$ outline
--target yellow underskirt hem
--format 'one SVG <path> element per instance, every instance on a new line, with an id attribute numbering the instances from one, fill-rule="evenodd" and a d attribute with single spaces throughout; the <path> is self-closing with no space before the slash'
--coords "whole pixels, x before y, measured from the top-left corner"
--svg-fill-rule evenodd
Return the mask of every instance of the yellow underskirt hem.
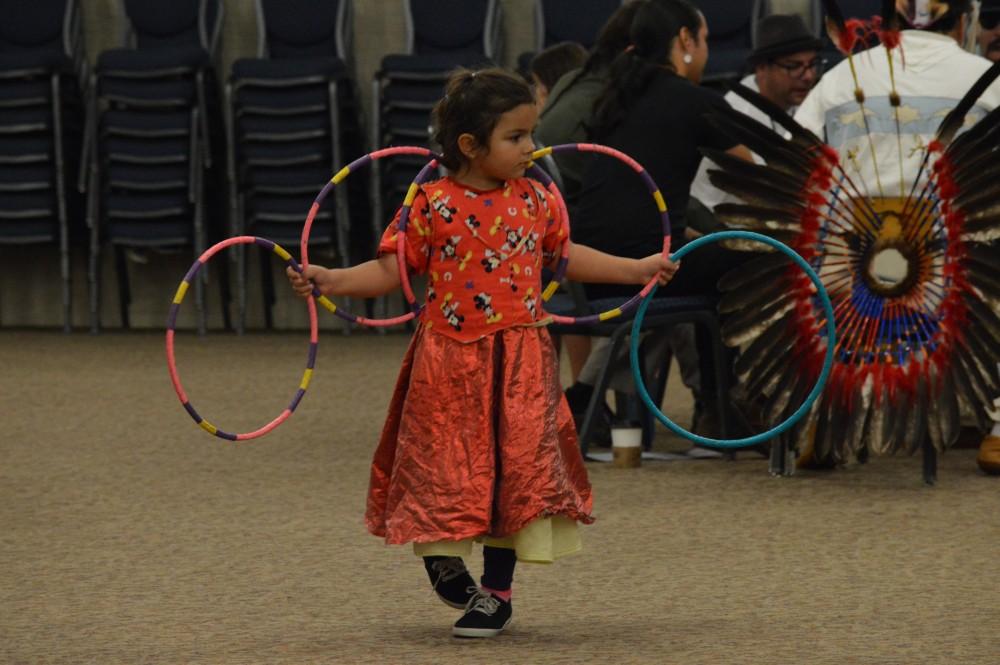
<path id="1" fill-rule="evenodd" d="M 445 556 L 466 557 L 471 554 L 473 543 L 478 542 L 488 546 L 515 550 L 518 561 L 533 563 L 551 563 L 557 559 L 582 550 L 582 546 L 577 521 L 558 515 L 535 519 L 520 530 L 508 537 L 498 538 L 484 536 L 455 541 L 442 541 L 413 544 L 414 554 L 418 556 Z"/>

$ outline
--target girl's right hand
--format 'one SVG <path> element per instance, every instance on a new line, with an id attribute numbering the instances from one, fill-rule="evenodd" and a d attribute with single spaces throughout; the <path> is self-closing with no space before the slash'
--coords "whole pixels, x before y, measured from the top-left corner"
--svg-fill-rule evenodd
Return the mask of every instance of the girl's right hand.
<path id="1" fill-rule="evenodd" d="M 673 277 L 680 265 L 664 257 L 660 254 L 655 254 L 642 259 L 635 260 L 638 268 L 637 276 L 634 282 L 640 284 L 645 284 L 655 277 L 656 277 L 660 286 L 667 284 Z"/>
<path id="2" fill-rule="evenodd" d="M 324 295 L 328 294 L 333 282 L 333 271 L 318 265 L 308 265 L 301 274 L 290 267 L 286 267 L 286 274 L 296 294 L 302 298 L 308 298 L 313 292 L 314 287 L 319 289 L 320 293 Z"/>

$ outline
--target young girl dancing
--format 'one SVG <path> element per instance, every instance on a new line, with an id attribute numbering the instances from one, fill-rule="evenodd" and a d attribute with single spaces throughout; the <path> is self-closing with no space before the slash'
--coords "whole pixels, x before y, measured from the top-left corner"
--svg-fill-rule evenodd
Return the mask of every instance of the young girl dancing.
<path id="1" fill-rule="evenodd" d="M 433 113 L 442 160 L 450 175 L 421 186 L 406 233 L 406 264 L 412 272 L 428 274 L 427 301 L 403 364 L 371 470 L 366 517 L 368 530 L 391 544 L 413 543 L 415 554 L 422 556 L 435 593 L 447 604 L 465 611 L 452 630 L 457 637 L 490 637 L 500 634 L 511 620 L 511 585 L 516 560 L 547 563 L 580 549 L 577 522 L 591 523 L 592 495 L 569 409 L 560 388 L 557 356 L 546 329 L 540 296 L 542 267 L 554 263 L 568 227 L 552 197 L 537 181 L 524 177 L 534 149 L 532 134 L 539 114 L 530 88 L 522 79 L 499 69 L 455 71 Z M 314 285 L 325 295 L 377 297 L 401 286 L 395 251 L 398 214 L 380 241 L 379 258 L 345 270 L 309 265 L 302 276 L 289 269 L 288 276 L 298 294 L 306 298 Z M 625 260 L 574 243 L 570 249 L 569 279 L 641 285 L 656 277 L 665 284 L 677 267 L 660 255 Z M 483 542 L 484 572 L 478 587 L 461 559 L 470 554 L 473 541 Z"/>

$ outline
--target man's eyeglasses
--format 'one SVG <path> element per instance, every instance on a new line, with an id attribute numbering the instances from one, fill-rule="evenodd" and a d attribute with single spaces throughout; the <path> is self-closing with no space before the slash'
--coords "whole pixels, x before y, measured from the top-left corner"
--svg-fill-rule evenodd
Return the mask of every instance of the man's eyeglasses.
<path id="1" fill-rule="evenodd" d="M 979 25 L 984 30 L 991 30 L 997 27 L 1000 22 L 1000 12 L 991 12 L 987 14 L 980 14 L 979 19 Z"/>
<path id="2" fill-rule="evenodd" d="M 808 62 L 784 63 L 773 60 L 772 64 L 784 70 L 791 78 L 802 78 L 805 74 L 807 70 L 813 70 L 818 74 L 823 72 L 827 61 L 823 58 L 815 58 Z"/>

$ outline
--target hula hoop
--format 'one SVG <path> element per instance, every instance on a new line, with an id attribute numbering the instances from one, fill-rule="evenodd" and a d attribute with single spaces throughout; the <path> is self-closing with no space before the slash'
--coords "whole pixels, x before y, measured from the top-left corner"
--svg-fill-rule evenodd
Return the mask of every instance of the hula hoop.
<path id="1" fill-rule="evenodd" d="M 186 411 L 201 428 L 217 437 L 232 441 L 242 441 L 259 437 L 271 431 L 287 419 L 296 408 L 304 395 L 311 379 L 316 358 L 318 345 L 318 328 L 316 307 L 313 298 L 307 299 L 310 324 L 310 341 L 306 366 L 299 388 L 288 406 L 280 415 L 264 426 L 252 432 L 232 434 L 219 429 L 201 416 L 192 405 L 183 388 L 177 371 L 174 350 L 174 339 L 176 320 L 181 304 L 189 287 L 202 267 L 218 252 L 225 248 L 238 244 L 255 244 L 273 252 L 285 261 L 287 265 L 299 272 L 303 270 L 290 254 L 279 245 L 267 239 L 253 236 L 237 236 L 222 241 L 209 248 L 195 261 L 183 279 L 177 290 L 170 308 L 166 328 L 166 351 L 169 374 L 176 393 Z"/>
<path id="2" fill-rule="evenodd" d="M 303 269 L 309 265 L 308 254 L 308 242 L 314 220 L 328 194 L 351 173 L 376 160 L 395 155 L 419 155 L 433 160 L 437 155 L 426 148 L 414 146 L 397 146 L 378 150 L 360 157 L 343 168 L 328 182 L 316 197 L 307 216 L 300 240 L 300 251 Z M 411 311 L 399 316 L 381 319 L 358 316 L 326 299 L 320 297 L 318 289 L 313 292 L 327 310 L 346 321 L 372 327 L 384 327 L 398 325 L 415 317 L 420 312 L 420 307 L 413 308 L 414 299 L 410 297 L 413 291 L 409 287 L 409 280 L 404 259 L 400 261 L 400 278 L 407 296 Z M 401 220 L 400 229 L 404 228 Z M 407 193 L 408 200 L 412 194 Z"/>
<path id="3" fill-rule="evenodd" d="M 532 159 L 538 159 L 549 154 L 572 151 L 601 153 L 617 159 L 633 169 L 642 180 L 651 194 L 660 214 L 663 232 L 663 256 L 668 257 L 670 252 L 671 238 L 671 229 L 669 215 L 664 198 L 655 182 L 645 169 L 634 159 L 622 152 L 604 145 L 588 143 L 552 145 L 535 151 Z M 546 315 L 551 322 L 564 325 L 585 325 L 612 319 L 630 311 L 639 305 L 658 284 L 655 276 L 634 296 L 618 307 L 595 314 L 576 317 L 550 314 Z M 548 300 L 558 287 L 564 275 L 568 261 L 569 240 L 568 235 L 563 247 L 563 253 L 554 277 L 543 293 L 543 300 Z M 569 219 L 564 200 L 553 183 L 549 191 L 553 191 L 565 219 Z"/>
<path id="4" fill-rule="evenodd" d="M 396 256 L 401 278 L 401 285 L 405 298 L 412 311 L 406 315 L 408 319 L 418 314 L 423 308 L 423 304 L 418 304 L 410 282 L 405 261 L 405 237 L 414 199 L 420 190 L 420 186 L 429 180 L 439 167 L 439 158 L 435 157 L 419 171 L 410 185 L 400 212 L 398 227 Z M 564 237 L 559 264 L 551 281 L 542 291 L 542 300 L 548 300 L 556 291 L 568 265 L 569 240 L 568 213 L 564 200 L 554 181 L 543 169 L 532 163 L 526 172 L 538 180 L 554 195 L 566 225 L 563 230 Z M 533 152 L 533 159 L 537 159 L 552 151 L 548 148 Z"/>
<path id="5" fill-rule="evenodd" d="M 638 353 L 641 327 L 646 311 L 656 291 L 655 286 L 647 295 L 637 311 L 632 326 L 630 344 L 630 359 L 632 372 L 641 400 L 659 421 L 676 434 L 705 446 L 728 449 L 755 445 L 781 434 L 805 416 L 822 391 L 833 365 L 836 341 L 836 327 L 833 308 L 827 292 L 815 270 L 797 253 L 786 245 L 768 236 L 748 231 L 720 231 L 703 236 L 685 245 L 672 256 L 672 260 L 678 260 L 690 252 L 707 243 L 730 239 L 755 240 L 775 248 L 787 255 L 804 271 L 815 286 L 826 317 L 827 347 L 822 369 L 815 385 L 800 407 L 784 421 L 764 432 L 740 439 L 715 439 L 701 436 L 683 429 L 668 418 L 653 401 L 641 377 Z"/>

